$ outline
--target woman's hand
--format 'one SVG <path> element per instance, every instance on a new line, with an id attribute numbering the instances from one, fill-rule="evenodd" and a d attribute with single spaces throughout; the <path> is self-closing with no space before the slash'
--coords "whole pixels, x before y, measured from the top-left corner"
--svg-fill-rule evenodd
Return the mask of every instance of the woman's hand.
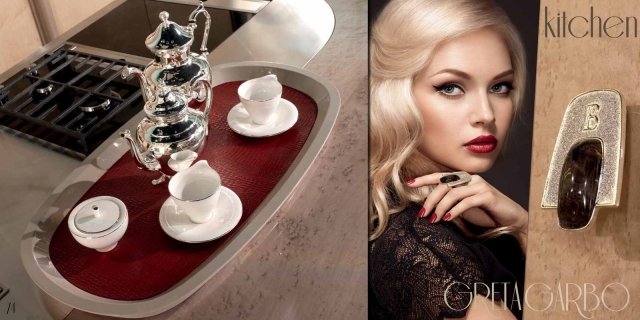
<path id="1" fill-rule="evenodd" d="M 496 189 L 481 177 L 477 175 L 471 175 L 471 180 L 468 184 L 452 188 L 444 183 L 440 183 L 440 178 L 447 173 L 434 173 L 409 180 L 406 184 L 411 187 L 420 187 L 428 185 L 437 185 L 427 197 L 418 216 L 420 218 L 428 217 L 430 223 L 435 223 L 441 220 L 449 221 L 459 216 L 469 222 L 478 226 L 494 228 L 504 226 L 513 226 L 525 234 L 528 226 L 528 214 L 526 210 Z"/>

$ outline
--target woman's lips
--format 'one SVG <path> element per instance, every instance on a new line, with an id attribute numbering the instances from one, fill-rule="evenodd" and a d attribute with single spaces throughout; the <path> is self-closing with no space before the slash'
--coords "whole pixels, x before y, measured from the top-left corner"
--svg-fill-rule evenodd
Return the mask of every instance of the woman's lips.
<path id="1" fill-rule="evenodd" d="M 493 135 L 482 135 L 484 136 L 479 136 L 472 140 L 466 143 L 464 146 L 468 150 L 475 153 L 490 153 L 496 148 L 498 141 Z"/>

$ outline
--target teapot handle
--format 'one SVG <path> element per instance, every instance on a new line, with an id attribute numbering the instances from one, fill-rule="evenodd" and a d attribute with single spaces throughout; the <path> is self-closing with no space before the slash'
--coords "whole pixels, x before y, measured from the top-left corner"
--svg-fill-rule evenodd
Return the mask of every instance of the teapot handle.
<path id="1" fill-rule="evenodd" d="M 206 127 L 205 130 L 205 136 L 208 135 L 208 131 L 209 117 L 212 106 L 213 100 L 213 92 L 210 81 L 204 80 L 200 80 L 197 82 L 201 82 L 205 89 L 206 90 L 205 107 L 203 111 L 203 115 L 205 122 Z"/>
<path id="2" fill-rule="evenodd" d="M 208 54 L 207 43 L 211 22 L 211 17 L 203 5 L 206 0 L 201 0 L 197 8 L 190 14 L 189 19 L 189 24 L 194 30 L 197 26 L 196 21 L 197 16 L 201 13 L 205 16 L 206 19 L 202 43 L 200 50 L 202 54 L 206 55 Z"/>

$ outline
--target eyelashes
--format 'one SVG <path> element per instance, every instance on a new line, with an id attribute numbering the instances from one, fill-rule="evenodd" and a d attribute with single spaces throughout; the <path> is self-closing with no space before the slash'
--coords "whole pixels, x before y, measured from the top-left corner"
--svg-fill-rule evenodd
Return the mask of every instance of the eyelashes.
<path id="1" fill-rule="evenodd" d="M 460 85 L 453 83 L 444 83 L 444 84 L 437 86 L 433 86 L 436 91 L 437 92 L 442 95 L 448 98 L 453 98 L 460 95 L 464 94 L 464 90 L 463 89 Z"/>
<path id="2" fill-rule="evenodd" d="M 492 86 L 490 92 L 496 93 L 497 94 L 501 94 L 508 95 L 514 88 L 512 82 L 506 81 L 498 83 Z"/>
<path id="3" fill-rule="evenodd" d="M 442 95 L 447 98 L 455 98 L 466 93 L 463 86 L 459 84 L 451 82 L 447 82 L 440 85 L 434 85 L 433 87 L 436 92 Z M 502 81 L 504 82 L 497 83 L 491 86 L 488 91 L 491 93 L 501 95 L 509 95 L 514 88 L 512 81 Z"/>

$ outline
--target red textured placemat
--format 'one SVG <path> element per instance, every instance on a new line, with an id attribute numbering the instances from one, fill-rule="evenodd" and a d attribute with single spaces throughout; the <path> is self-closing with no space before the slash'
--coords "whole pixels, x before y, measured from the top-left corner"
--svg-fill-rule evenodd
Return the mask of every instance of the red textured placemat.
<path id="1" fill-rule="evenodd" d="M 52 237 L 49 249 L 51 260 L 61 275 L 75 286 L 87 292 L 106 298 L 131 301 L 149 298 L 162 293 L 187 276 L 218 249 L 229 237 L 239 229 L 279 181 L 303 146 L 316 120 L 317 105 L 308 95 L 288 87 L 283 89 L 283 97 L 298 107 L 299 118 L 295 126 L 283 134 L 267 138 L 247 138 L 233 132 L 226 123 L 226 116 L 230 109 L 239 102 L 237 88 L 241 82 L 230 82 L 214 87 L 214 102 L 210 118 L 210 127 L 205 149 L 197 160 L 204 159 L 220 174 L 223 185 L 234 191 L 242 200 L 243 212 L 239 225 L 227 236 L 210 242 L 195 244 L 183 243 L 173 239 L 164 233 L 159 222 L 159 209 L 169 195 L 166 182 L 157 186 L 151 185 L 151 180 L 159 175 L 138 169 L 129 153 L 120 158 L 87 192 L 78 203 L 88 198 L 103 195 L 115 196 L 126 204 L 129 214 L 129 225 L 127 231 L 114 250 L 104 253 L 83 247 L 71 237 L 66 218 L 59 226 Z"/>

